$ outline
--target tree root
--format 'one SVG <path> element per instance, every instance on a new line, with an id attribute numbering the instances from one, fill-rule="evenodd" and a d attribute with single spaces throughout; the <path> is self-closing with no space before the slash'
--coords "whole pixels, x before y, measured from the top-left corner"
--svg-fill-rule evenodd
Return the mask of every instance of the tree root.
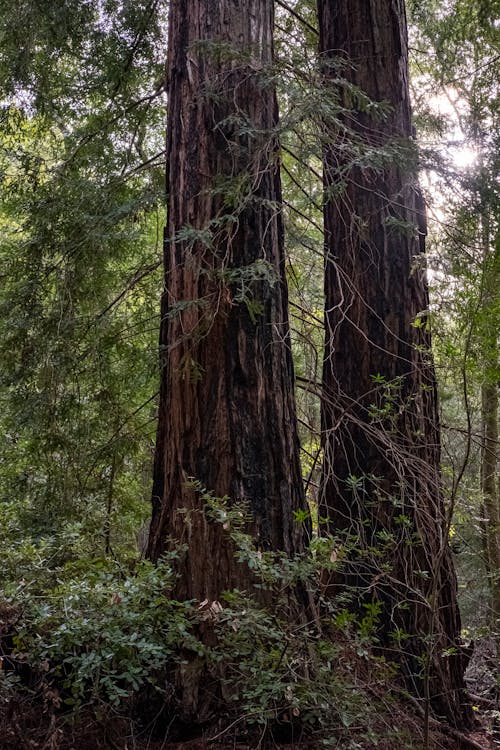
<path id="1" fill-rule="evenodd" d="M 459 730 L 432 717 L 428 717 L 429 727 L 448 736 L 452 737 L 460 743 L 456 750 L 487 750 L 486 748 L 475 741 Z M 422 707 L 414 697 L 406 693 L 404 697 L 412 703 L 421 717 L 424 718 L 425 713 Z"/>
<path id="2" fill-rule="evenodd" d="M 431 725 L 443 733 L 454 738 L 460 743 L 459 748 L 461 750 L 486 750 L 486 748 L 458 730 L 450 726 L 437 721 L 438 720 L 431 719 Z"/>

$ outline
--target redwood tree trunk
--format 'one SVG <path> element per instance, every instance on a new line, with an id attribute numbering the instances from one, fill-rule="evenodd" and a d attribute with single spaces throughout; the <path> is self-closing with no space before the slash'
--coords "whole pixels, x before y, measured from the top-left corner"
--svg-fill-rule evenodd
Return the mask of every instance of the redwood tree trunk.
<path id="1" fill-rule="evenodd" d="M 463 662 L 459 643 L 460 625 L 455 575 L 447 541 L 448 528 L 440 477 L 440 442 L 435 379 L 427 321 L 428 301 L 424 255 L 425 215 L 414 166 L 397 164 L 389 149 L 396 144 L 408 144 L 412 134 L 408 84 L 407 37 L 404 0 L 319 0 L 320 38 L 325 84 L 349 112 L 328 134 L 324 155 L 326 260 L 325 265 L 326 323 L 323 407 L 324 461 L 321 494 L 320 517 L 328 518 L 327 530 L 341 536 L 348 549 L 346 566 L 334 585 L 352 587 L 358 606 L 373 605 L 380 608 L 378 638 L 391 657 L 399 659 L 410 688 L 438 713 L 458 726 L 471 720 L 463 699 Z M 384 115 L 369 108 L 341 78 L 360 88 L 371 100 L 390 104 Z"/>
<path id="2" fill-rule="evenodd" d="M 158 430 L 154 472 L 153 511 L 147 555 L 155 561 L 168 547 L 185 544 L 188 550 L 180 562 L 177 598 L 218 601 L 224 591 L 235 587 L 252 591 L 253 579 L 245 565 L 236 563 L 227 532 L 206 513 L 202 493 L 193 486 L 193 479 L 216 496 L 247 504 L 250 514 L 249 530 L 262 550 L 302 551 L 304 528 L 294 522 L 294 510 L 305 509 L 296 425 L 285 276 L 278 147 L 276 138 L 277 104 L 269 68 L 272 61 L 273 0 L 172 0 L 169 20 L 167 161 L 168 219 L 164 249 L 165 275 L 160 341 L 162 367 Z"/>

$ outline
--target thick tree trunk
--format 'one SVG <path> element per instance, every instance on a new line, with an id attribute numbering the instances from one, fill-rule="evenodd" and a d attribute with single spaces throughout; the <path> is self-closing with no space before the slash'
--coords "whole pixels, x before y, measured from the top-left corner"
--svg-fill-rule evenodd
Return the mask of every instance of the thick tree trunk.
<path id="1" fill-rule="evenodd" d="M 252 591 L 253 580 L 247 567 L 235 561 L 227 532 L 206 513 L 202 495 L 192 480 L 216 496 L 247 504 L 250 517 L 248 529 L 262 550 L 283 550 L 290 554 L 302 550 L 305 528 L 294 522 L 294 511 L 305 508 L 299 459 L 285 277 L 278 146 L 276 141 L 277 103 L 269 68 L 272 61 L 273 7 L 272 0 L 172 0 L 169 23 L 169 95 L 167 153 L 168 220 L 165 244 L 165 287 L 162 306 L 161 339 L 161 388 L 154 474 L 153 511 L 147 556 L 156 561 L 167 548 L 185 543 L 188 552 L 180 560 L 177 598 L 217 601 L 223 592 L 235 587 Z"/>
<path id="2" fill-rule="evenodd" d="M 324 460 L 320 512 L 330 532 L 340 535 L 351 550 L 344 570 L 334 585 L 353 587 L 358 605 L 373 603 L 380 608 L 378 634 L 382 646 L 400 663 L 411 689 L 433 706 L 435 712 L 458 726 L 470 721 L 469 709 L 463 703 L 463 665 L 459 641 L 460 627 L 455 575 L 447 541 L 448 528 L 440 479 L 440 445 L 435 378 L 427 323 L 428 299 L 424 260 L 425 210 L 412 163 L 397 165 L 389 153 L 392 146 L 409 142 L 412 132 L 408 85 L 407 38 L 404 0 L 319 0 L 320 40 L 325 82 L 342 106 L 356 114 L 344 116 L 342 124 L 329 132 L 324 156 L 326 259 L 325 264 L 326 328 L 323 407 Z M 391 105 L 385 116 L 357 103 L 361 100 L 341 78 L 362 89 L 373 101 Z M 341 177 L 346 188 L 338 190 Z M 341 71 L 334 63 L 342 60 Z"/>

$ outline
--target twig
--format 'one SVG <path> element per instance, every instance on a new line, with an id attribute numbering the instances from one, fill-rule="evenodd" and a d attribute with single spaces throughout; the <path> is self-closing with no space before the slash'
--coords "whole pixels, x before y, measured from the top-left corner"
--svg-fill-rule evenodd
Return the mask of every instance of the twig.
<path id="1" fill-rule="evenodd" d="M 124 289 L 120 292 L 118 296 L 109 303 L 106 308 L 97 315 L 96 321 L 100 319 L 123 299 L 124 296 L 129 292 L 145 277 L 159 268 L 162 264 L 162 260 L 159 260 L 138 271 L 128 280 Z"/>
<path id="2" fill-rule="evenodd" d="M 283 0 L 276 0 L 277 4 L 292 15 L 302 24 L 315 35 L 319 36 L 318 30 L 313 26 Z"/>

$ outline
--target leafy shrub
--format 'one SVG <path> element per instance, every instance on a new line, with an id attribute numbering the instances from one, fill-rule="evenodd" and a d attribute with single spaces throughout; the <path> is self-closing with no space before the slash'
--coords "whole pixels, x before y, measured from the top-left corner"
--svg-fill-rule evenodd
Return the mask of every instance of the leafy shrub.
<path id="1" fill-rule="evenodd" d="M 310 553 L 289 558 L 282 553 L 261 552 L 245 530 L 246 509 L 204 493 L 207 514 L 215 522 L 221 524 L 233 541 L 236 560 L 248 566 L 255 578 L 257 596 L 237 590 L 221 594 L 221 601 L 179 602 L 172 598 L 175 562 L 182 550 L 169 554 L 156 566 L 145 560 L 132 572 L 126 572 L 116 563 L 93 561 L 92 567 L 68 565 L 58 586 L 35 595 L 29 586 L 16 592 L 24 597 L 22 623 L 14 641 L 19 654 L 43 675 L 43 688 L 56 706 L 61 701 L 75 710 L 88 703 L 95 708 L 105 705 L 129 714 L 133 699 L 146 688 L 159 693 L 162 706 L 176 696 L 169 681 L 172 673 L 188 667 L 210 685 L 218 685 L 227 707 L 228 725 L 259 725 L 259 733 L 270 730 L 291 741 L 302 731 L 317 738 L 320 746 L 354 747 L 358 731 L 377 723 L 381 695 L 387 701 L 387 686 L 394 677 L 393 668 L 370 653 L 379 610 L 375 603 L 358 617 L 348 612 L 343 601 L 323 600 L 309 620 L 293 613 L 297 589 L 314 591 L 322 571 L 332 571 L 343 562 L 337 539 L 316 540 Z M 182 713 L 183 705 L 171 706 Z M 376 744 L 376 731 L 369 741 Z"/>
<path id="2" fill-rule="evenodd" d="M 179 648 L 194 641 L 191 631 L 192 604 L 173 601 L 169 595 L 173 578 L 170 560 L 165 560 L 156 566 L 143 560 L 134 574 L 124 576 L 120 570 L 93 570 L 82 578 L 67 581 L 39 603 L 28 600 L 22 629 L 16 637 L 16 647 L 23 652 L 28 652 L 35 665 L 47 672 L 47 679 L 62 687 L 64 700 L 69 705 L 80 705 L 83 701 L 98 700 L 118 705 L 147 683 L 158 690 L 163 690 L 167 662 L 174 659 Z"/>

